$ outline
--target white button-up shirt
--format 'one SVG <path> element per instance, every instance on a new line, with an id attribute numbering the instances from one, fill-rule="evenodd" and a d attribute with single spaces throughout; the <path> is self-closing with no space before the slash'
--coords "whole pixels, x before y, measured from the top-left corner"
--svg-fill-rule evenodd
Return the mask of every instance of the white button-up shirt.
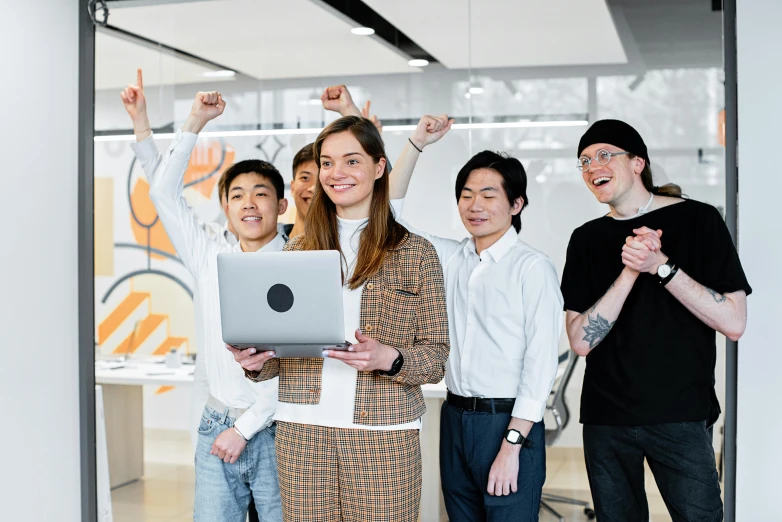
<path id="1" fill-rule="evenodd" d="M 199 312 L 200 321 L 195 325 L 202 344 L 199 358 L 203 357 L 211 395 L 228 406 L 249 409 L 236 420 L 236 427 L 248 438 L 272 423 L 276 407 L 278 394 L 277 378 L 260 383 L 254 383 L 245 378 L 243 370 L 234 360 L 233 356 L 225 347 L 222 336 L 217 266 L 217 255 L 222 252 L 241 251 L 241 246 L 217 241 L 206 232 L 183 196 L 183 180 L 190 156 L 199 136 L 192 133 L 184 133 L 179 129 L 159 167 L 160 174 L 156 174 L 150 182 L 150 196 L 169 237 L 183 263 L 193 276 L 198 290 L 198 297 L 193 301 Z M 264 247 L 260 251 L 281 251 L 285 243 L 283 236 L 279 234 Z"/>
<path id="2" fill-rule="evenodd" d="M 558 348 L 563 322 L 563 300 L 555 267 L 548 257 L 522 241 L 512 226 L 494 245 L 477 254 L 473 237 L 460 241 L 436 237 L 417 230 L 402 222 L 407 228 L 432 242 L 442 263 L 446 289 L 451 347 L 445 378 L 449 391 L 460 396 L 491 398 L 516 398 L 511 416 L 535 422 L 542 420 L 548 398 L 556 376 L 558 363 Z"/>

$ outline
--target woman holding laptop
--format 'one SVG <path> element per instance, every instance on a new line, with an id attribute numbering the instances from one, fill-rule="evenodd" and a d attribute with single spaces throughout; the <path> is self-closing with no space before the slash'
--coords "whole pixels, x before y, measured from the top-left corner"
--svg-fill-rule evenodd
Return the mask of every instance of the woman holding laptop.
<path id="1" fill-rule="evenodd" d="M 260 382 L 279 376 L 279 402 L 275 418 L 278 424 L 276 444 L 283 511 L 285 521 L 369 521 L 373 520 L 418 521 L 421 487 L 421 461 L 419 432 L 425 407 L 420 385 L 442 381 L 449 350 L 447 314 L 442 269 L 434 248 L 428 241 L 410 232 L 396 221 L 389 200 L 387 161 L 381 136 L 370 120 L 350 115 L 330 123 L 313 144 L 320 177 L 306 218 L 305 233 L 289 241 L 284 250 L 337 250 L 342 254 L 343 300 L 346 339 L 354 344 L 347 351 L 325 350 L 323 359 L 276 359 L 274 353 L 231 349 L 249 379 Z M 434 119 L 423 141 L 435 141 L 451 127 L 447 119 Z"/>

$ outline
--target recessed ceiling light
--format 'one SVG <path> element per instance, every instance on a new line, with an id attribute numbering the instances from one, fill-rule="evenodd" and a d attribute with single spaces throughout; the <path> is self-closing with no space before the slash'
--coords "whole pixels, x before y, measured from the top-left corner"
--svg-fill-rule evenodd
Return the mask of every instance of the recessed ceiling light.
<path id="1" fill-rule="evenodd" d="M 407 63 L 411 66 L 416 67 L 424 67 L 428 65 L 429 61 L 425 59 L 412 59 Z"/>
<path id="2" fill-rule="evenodd" d="M 484 93 L 484 88 L 479 86 L 473 86 L 475 87 L 470 87 L 469 92 L 471 94 L 479 95 Z"/>
<path id="3" fill-rule="evenodd" d="M 232 77 L 236 75 L 235 71 L 229 70 L 218 70 L 214 71 L 208 71 L 201 73 L 205 77 Z"/>
<path id="4" fill-rule="evenodd" d="M 353 35 L 367 36 L 375 34 L 375 30 L 369 27 L 356 27 L 351 29 L 351 33 L 355 34 Z"/>
<path id="5" fill-rule="evenodd" d="M 466 94 L 464 95 L 466 99 L 470 99 L 471 98 L 471 94 L 470 92 L 466 92 L 468 93 L 464 93 Z"/>

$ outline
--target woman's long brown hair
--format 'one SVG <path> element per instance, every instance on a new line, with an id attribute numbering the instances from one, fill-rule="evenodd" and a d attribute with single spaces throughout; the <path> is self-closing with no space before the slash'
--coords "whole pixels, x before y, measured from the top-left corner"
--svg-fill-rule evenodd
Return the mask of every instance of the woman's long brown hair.
<path id="1" fill-rule="evenodd" d="M 389 203 L 389 191 L 388 162 L 381 136 L 372 122 L 364 118 L 353 116 L 347 116 L 334 121 L 321 132 L 313 144 L 315 159 L 319 168 L 323 143 L 330 136 L 349 131 L 357 140 L 366 154 L 370 156 L 376 165 L 382 157 L 386 159 L 386 169 L 382 176 L 375 180 L 373 190 L 369 218 L 366 227 L 361 234 L 360 244 L 355 268 L 347 284 L 350 289 L 357 289 L 380 270 L 384 262 L 386 253 L 399 245 L 408 231 L 395 220 Z M 306 217 L 303 250 L 338 250 L 344 259 L 339 243 L 336 206 L 324 192 L 319 179 Z"/>

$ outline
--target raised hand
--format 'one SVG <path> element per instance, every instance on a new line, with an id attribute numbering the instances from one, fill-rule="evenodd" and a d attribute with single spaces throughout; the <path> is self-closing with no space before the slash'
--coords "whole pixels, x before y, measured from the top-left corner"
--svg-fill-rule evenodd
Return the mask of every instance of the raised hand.
<path id="1" fill-rule="evenodd" d="M 330 86 L 325 89 L 321 97 L 324 109 L 337 112 L 342 116 L 361 116 L 362 114 L 356 106 L 346 86 L 344 85 Z"/>
<path id="2" fill-rule="evenodd" d="M 364 107 L 361 109 L 361 113 L 362 117 L 370 120 L 375 126 L 380 134 L 382 134 L 383 127 L 382 122 L 378 119 L 377 115 L 370 115 L 370 108 L 371 104 L 370 100 L 367 100 Z"/>
<path id="3" fill-rule="evenodd" d="M 128 85 L 120 94 L 123 103 L 125 108 L 132 120 L 134 132 L 138 141 L 145 139 L 151 134 L 151 128 L 148 120 L 146 102 L 143 85 L 142 70 L 137 68 L 137 81 L 136 85 Z"/>
<path id="4" fill-rule="evenodd" d="M 198 92 L 195 97 L 191 110 L 191 112 L 182 128 L 183 131 L 199 133 L 208 122 L 221 115 L 224 111 L 226 104 L 219 92 L 214 91 L 208 92 Z"/>
<path id="5" fill-rule="evenodd" d="M 122 100 L 126 110 L 130 116 L 134 121 L 141 116 L 146 117 L 146 100 L 144 94 L 142 71 L 141 69 L 137 69 L 137 83 L 134 85 L 128 85 L 120 94 Z"/>
<path id="6" fill-rule="evenodd" d="M 441 139 L 451 128 L 455 120 L 449 119 L 447 115 L 437 116 L 424 115 L 420 120 L 410 139 L 417 148 L 421 150 L 426 146 L 434 143 Z"/>

